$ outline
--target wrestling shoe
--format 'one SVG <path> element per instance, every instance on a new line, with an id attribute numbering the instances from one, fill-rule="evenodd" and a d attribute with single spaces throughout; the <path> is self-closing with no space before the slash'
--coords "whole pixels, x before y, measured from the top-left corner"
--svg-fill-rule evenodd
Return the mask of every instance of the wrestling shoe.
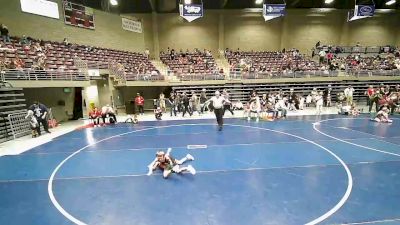
<path id="1" fill-rule="evenodd" d="M 187 167 L 189 172 L 193 175 L 197 174 L 196 173 L 196 170 L 190 165 L 188 166 Z"/>
<path id="2" fill-rule="evenodd" d="M 192 155 L 188 154 L 186 156 L 187 160 L 189 160 L 193 161 L 194 159 L 194 157 Z"/>

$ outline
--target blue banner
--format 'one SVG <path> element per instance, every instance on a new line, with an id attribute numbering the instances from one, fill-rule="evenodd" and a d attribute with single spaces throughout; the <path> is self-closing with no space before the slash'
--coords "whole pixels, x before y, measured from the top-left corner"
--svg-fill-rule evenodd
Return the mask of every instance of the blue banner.
<path id="1" fill-rule="evenodd" d="M 201 4 L 190 4 L 186 5 L 183 5 L 183 16 L 198 16 L 202 17 L 203 15 L 203 5 Z"/>
<path id="2" fill-rule="evenodd" d="M 196 19 L 203 17 L 203 4 L 180 4 L 179 7 L 180 12 L 180 16 L 184 18 L 188 21 L 190 22 Z"/>
<path id="3" fill-rule="evenodd" d="M 283 16 L 285 15 L 286 11 L 286 4 L 264 4 L 263 7 L 263 16 L 265 20 L 266 21 Z"/>
<path id="4" fill-rule="evenodd" d="M 369 5 L 355 5 L 355 9 L 348 12 L 348 21 L 352 21 L 366 18 L 373 17 L 375 10 L 375 5 L 371 4 Z"/>
<path id="5" fill-rule="evenodd" d="M 356 5 L 357 9 L 357 16 L 365 16 L 370 17 L 374 15 L 375 7 L 374 5 Z"/>
<path id="6" fill-rule="evenodd" d="M 285 15 L 286 5 L 284 4 L 265 4 L 264 10 L 264 15 L 278 15 L 282 16 Z"/>

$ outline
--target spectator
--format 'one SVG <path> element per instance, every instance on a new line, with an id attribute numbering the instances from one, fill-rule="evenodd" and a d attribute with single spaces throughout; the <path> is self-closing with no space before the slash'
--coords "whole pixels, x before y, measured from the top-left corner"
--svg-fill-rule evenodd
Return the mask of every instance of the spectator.
<path id="1" fill-rule="evenodd" d="M 89 119 L 91 119 L 92 120 L 95 127 L 98 126 L 100 126 L 100 117 L 102 116 L 102 112 L 97 109 L 99 108 L 95 107 L 90 113 L 89 111 Z"/>
<path id="2" fill-rule="evenodd" d="M 19 42 L 21 45 L 30 45 L 31 44 L 27 37 L 24 35 L 23 35 Z"/>
<path id="3" fill-rule="evenodd" d="M 67 38 L 64 38 L 63 43 L 63 44 L 67 46 L 70 45 L 70 44 Z"/>
<path id="4" fill-rule="evenodd" d="M 13 63 L 15 68 L 17 72 L 17 78 L 19 79 L 21 77 L 25 77 L 24 69 L 25 65 L 24 61 L 22 59 L 21 60 L 17 54 L 16 58 L 15 58 Z"/>
<path id="5" fill-rule="evenodd" d="M 150 59 L 150 53 L 149 49 L 146 48 L 146 50 L 144 52 L 145 57 L 148 59 Z"/>
<path id="6" fill-rule="evenodd" d="M 0 25 L 0 30 L 1 36 L 4 42 L 6 43 L 10 43 L 11 41 L 10 39 L 8 27 L 3 24 Z"/>
<path id="7" fill-rule="evenodd" d="M 354 89 L 350 84 L 344 91 L 344 95 L 346 99 L 347 105 L 352 105 L 353 101 L 353 94 L 355 90 Z"/>
<path id="8" fill-rule="evenodd" d="M 29 108 L 29 110 L 32 110 L 36 119 L 38 123 L 38 127 L 39 127 L 37 131 L 39 136 L 41 135 L 40 128 L 40 124 L 42 124 L 44 129 L 46 133 L 52 133 L 49 131 L 47 118 L 48 114 L 48 110 L 47 107 L 43 104 L 42 104 L 37 101 L 35 101 Z"/>

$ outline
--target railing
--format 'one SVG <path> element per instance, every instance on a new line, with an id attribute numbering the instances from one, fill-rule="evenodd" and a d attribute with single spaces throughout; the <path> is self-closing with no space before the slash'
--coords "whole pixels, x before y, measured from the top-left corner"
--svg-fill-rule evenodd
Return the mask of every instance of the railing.
<path id="1" fill-rule="evenodd" d="M 225 79 L 225 75 L 223 74 L 180 74 L 175 76 L 182 81 L 194 81 L 211 80 L 223 80 Z"/>
<path id="2" fill-rule="evenodd" d="M 29 134 L 31 130 L 29 120 L 28 121 L 25 117 L 26 115 L 26 111 L 23 112 L 10 114 L 7 117 L 7 118 L 10 123 L 10 127 L 11 133 L 14 139 L 18 137 L 24 136 Z"/>
<path id="3" fill-rule="evenodd" d="M 126 81 L 164 81 L 165 79 L 164 75 L 160 75 L 142 74 L 133 74 L 127 73 L 126 75 L 125 73 Z"/>
<path id="4" fill-rule="evenodd" d="M 397 70 L 355 70 L 349 69 L 348 71 L 347 69 L 347 74 L 351 76 L 360 77 L 379 76 L 400 76 L 400 70 L 396 69 Z"/>
<path id="5" fill-rule="evenodd" d="M 276 72 L 242 72 L 235 70 L 231 70 L 230 73 L 229 79 L 233 80 L 236 79 L 269 79 L 290 78 L 299 78 L 320 77 L 337 77 L 339 73 L 339 71 L 327 71 L 329 70 L 323 71 L 298 71 L 294 72 L 290 71 Z"/>
<path id="6" fill-rule="evenodd" d="M 332 47 L 325 46 L 321 46 L 314 49 L 314 53 L 317 54 L 322 50 L 326 51 L 326 52 L 330 50 L 331 51 L 337 53 L 356 53 L 361 54 L 359 53 L 368 54 L 373 54 L 386 53 L 390 52 L 391 48 L 392 47 L 384 46 L 330 46 Z"/>
<path id="7" fill-rule="evenodd" d="M 115 81 L 117 81 L 118 85 L 126 85 L 126 77 L 125 68 L 124 66 L 120 67 L 119 67 L 118 63 L 114 62 L 110 62 L 108 65 L 109 72 L 110 74 L 115 76 Z"/>
<path id="8" fill-rule="evenodd" d="M 84 74 L 80 72 L 76 71 L 69 71 L 47 70 L 29 70 L 31 69 L 23 70 L 19 70 L 11 69 L 9 70 L 5 70 L 3 74 L 4 79 L 5 81 L 10 80 L 35 80 L 33 81 L 40 80 L 52 80 L 63 81 L 61 80 L 70 81 L 84 81 L 88 80 L 88 77 Z"/>

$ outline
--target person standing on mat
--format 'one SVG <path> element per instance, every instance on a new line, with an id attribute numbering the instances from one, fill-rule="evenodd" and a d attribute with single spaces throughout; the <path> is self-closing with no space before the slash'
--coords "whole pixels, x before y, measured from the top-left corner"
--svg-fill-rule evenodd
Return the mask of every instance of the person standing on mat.
<path id="1" fill-rule="evenodd" d="M 40 124 L 42 124 L 44 129 L 46 133 L 52 133 L 49 131 L 47 118 L 48 112 L 48 111 L 47 107 L 43 104 L 42 104 L 37 101 L 35 103 L 29 107 L 29 110 L 31 110 L 34 112 L 34 116 L 35 116 L 38 123 L 38 127 L 39 127 L 37 131 L 39 136 L 41 135 L 40 128 Z"/>
<path id="2" fill-rule="evenodd" d="M 139 114 L 144 115 L 144 98 L 139 94 L 141 93 L 137 93 L 137 95 L 135 99 L 135 103 L 138 113 L 141 113 Z"/>
<path id="3" fill-rule="evenodd" d="M 231 103 L 229 98 L 229 94 L 225 88 L 223 91 L 223 97 L 225 98 L 224 107 L 224 115 L 226 110 L 230 111 L 233 116 L 234 114 L 234 113 L 232 109 L 232 103 Z"/>
<path id="4" fill-rule="evenodd" d="M 212 104 L 217 121 L 219 127 L 219 131 L 221 131 L 223 126 L 224 105 L 225 101 L 226 101 L 224 97 L 220 95 L 220 91 L 216 91 L 214 96 L 210 99 L 206 101 L 205 105 L 207 105 L 207 103 L 212 102 Z"/>

